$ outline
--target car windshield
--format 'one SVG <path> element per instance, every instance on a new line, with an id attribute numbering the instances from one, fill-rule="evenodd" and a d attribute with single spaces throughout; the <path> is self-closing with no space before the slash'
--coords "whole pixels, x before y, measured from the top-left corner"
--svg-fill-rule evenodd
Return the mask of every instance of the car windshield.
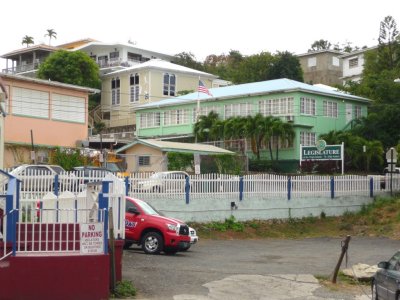
<path id="1" fill-rule="evenodd" d="M 161 215 L 158 211 L 149 204 L 145 202 L 140 200 L 136 200 L 138 205 L 139 205 L 144 212 L 149 215 Z"/>
<path id="2" fill-rule="evenodd" d="M 61 167 L 59 166 L 51 166 L 49 167 L 57 173 L 57 174 L 61 174 L 62 173 L 66 171 Z"/>
<path id="3" fill-rule="evenodd" d="M 110 171 L 111 172 L 119 172 L 121 171 L 119 167 L 116 163 L 113 163 L 107 162 L 106 167 L 106 169 Z"/>

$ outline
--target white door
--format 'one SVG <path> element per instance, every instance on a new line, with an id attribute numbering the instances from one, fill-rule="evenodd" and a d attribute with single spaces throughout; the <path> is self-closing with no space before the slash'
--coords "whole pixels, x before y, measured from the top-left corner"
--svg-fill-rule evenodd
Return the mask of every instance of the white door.
<path id="1" fill-rule="evenodd" d="M 352 104 L 346 104 L 346 123 L 348 123 L 353 119 L 352 112 Z"/>

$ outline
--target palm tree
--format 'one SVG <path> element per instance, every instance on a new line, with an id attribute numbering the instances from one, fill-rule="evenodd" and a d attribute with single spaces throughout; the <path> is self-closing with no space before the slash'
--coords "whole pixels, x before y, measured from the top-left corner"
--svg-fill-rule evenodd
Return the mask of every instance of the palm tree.
<path id="1" fill-rule="evenodd" d="M 28 48 L 30 44 L 34 44 L 34 40 L 33 37 L 26 35 L 25 35 L 22 40 L 22 45 L 26 44 L 27 46 Z"/>
<path id="2" fill-rule="evenodd" d="M 273 160 L 272 144 L 273 132 L 274 123 L 275 123 L 277 118 L 272 116 L 265 116 L 263 120 L 261 125 L 264 133 L 262 141 L 263 141 L 266 146 L 268 146 L 270 154 L 270 159 Z"/>
<path id="3" fill-rule="evenodd" d="M 51 39 L 54 38 L 56 39 L 57 37 L 57 33 L 52 29 L 47 29 L 47 33 L 44 35 L 45 37 L 48 36 L 49 38 L 49 46 L 51 43 Z"/>
<path id="4" fill-rule="evenodd" d="M 254 116 L 247 116 L 245 119 L 245 137 L 250 139 L 252 152 L 256 155 L 258 160 L 260 159 L 260 153 L 263 137 L 264 139 L 264 130 L 263 126 L 264 116 L 259 113 Z"/>
<path id="5" fill-rule="evenodd" d="M 211 111 L 207 116 L 203 115 L 199 117 L 199 119 L 195 124 L 193 129 L 196 141 L 209 141 L 210 137 L 210 131 L 213 126 L 214 122 L 215 124 L 219 118 L 219 116 L 217 112 Z"/>
<path id="6" fill-rule="evenodd" d="M 278 140 L 276 144 L 276 160 L 278 163 L 279 157 L 279 143 L 280 141 L 281 145 L 285 144 L 286 142 L 290 144 L 293 140 L 295 136 L 295 132 L 293 128 L 293 125 L 287 122 L 280 121 L 282 122 L 278 122 L 274 125 L 276 126 L 275 133 Z"/>

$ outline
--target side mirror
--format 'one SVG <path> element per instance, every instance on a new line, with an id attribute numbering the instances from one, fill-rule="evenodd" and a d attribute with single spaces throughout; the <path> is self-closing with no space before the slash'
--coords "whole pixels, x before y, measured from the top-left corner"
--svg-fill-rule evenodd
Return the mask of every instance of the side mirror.
<path id="1" fill-rule="evenodd" d="M 379 262 L 378 264 L 378 268 L 385 269 L 387 269 L 389 265 L 390 264 L 386 261 L 382 261 L 384 262 Z"/>
<path id="2" fill-rule="evenodd" d="M 128 212 L 134 214 L 140 214 L 140 213 L 137 209 L 136 207 L 130 207 L 129 209 L 128 207 Z"/>

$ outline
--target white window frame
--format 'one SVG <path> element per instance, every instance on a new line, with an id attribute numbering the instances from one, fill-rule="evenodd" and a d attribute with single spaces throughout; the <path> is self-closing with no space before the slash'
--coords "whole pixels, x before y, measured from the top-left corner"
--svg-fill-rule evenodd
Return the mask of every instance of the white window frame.
<path id="1" fill-rule="evenodd" d="M 259 112 L 264 116 L 284 116 L 293 115 L 294 109 L 294 98 L 292 97 L 288 97 L 286 98 L 271 99 L 263 100 L 259 101 Z"/>
<path id="2" fill-rule="evenodd" d="M 315 146 L 316 142 L 316 133 L 314 132 L 300 132 L 300 144 L 304 146 Z"/>
<path id="3" fill-rule="evenodd" d="M 162 94 L 165 96 L 171 96 L 175 97 L 176 95 L 176 76 L 175 74 L 165 73 L 163 75 L 163 89 Z"/>
<path id="4" fill-rule="evenodd" d="M 362 107 L 359 105 L 355 105 L 354 108 L 354 119 L 358 119 L 362 118 Z"/>
<path id="5" fill-rule="evenodd" d="M 316 114 L 316 100 L 311 98 L 300 97 L 300 112 L 302 115 L 306 115 L 315 116 Z"/>
<path id="6" fill-rule="evenodd" d="M 139 93 L 140 87 L 139 82 L 140 84 L 139 74 L 137 73 L 132 73 L 130 76 L 130 102 L 131 104 L 140 102 L 139 101 Z M 133 83 L 132 81 L 133 79 Z"/>
<path id="7" fill-rule="evenodd" d="M 328 117 L 334 118 L 338 118 L 338 104 L 337 102 L 324 100 L 323 103 L 323 116 Z"/>
<path id="8" fill-rule="evenodd" d="M 161 113 L 159 112 L 151 112 L 147 113 L 141 113 L 140 116 L 140 127 L 141 129 L 150 128 L 160 127 L 160 123 L 161 117 L 160 119 Z"/>
<path id="9" fill-rule="evenodd" d="M 142 155 L 138 156 L 138 165 L 141 166 L 150 166 L 150 155 Z"/>
<path id="10" fill-rule="evenodd" d="M 349 64 L 349 68 L 354 68 L 358 67 L 359 63 L 359 58 L 357 57 L 351 57 L 353 58 L 349 58 L 348 62 Z"/>
<path id="11" fill-rule="evenodd" d="M 112 103 L 113 106 L 119 106 L 120 104 L 120 78 L 118 77 L 114 77 L 116 78 L 112 78 L 111 83 Z"/>
<path id="12" fill-rule="evenodd" d="M 253 109 L 253 104 L 251 103 L 246 102 L 244 103 L 233 103 L 224 105 L 224 119 L 227 119 L 231 117 L 244 117 L 249 116 L 254 114 Z"/>

